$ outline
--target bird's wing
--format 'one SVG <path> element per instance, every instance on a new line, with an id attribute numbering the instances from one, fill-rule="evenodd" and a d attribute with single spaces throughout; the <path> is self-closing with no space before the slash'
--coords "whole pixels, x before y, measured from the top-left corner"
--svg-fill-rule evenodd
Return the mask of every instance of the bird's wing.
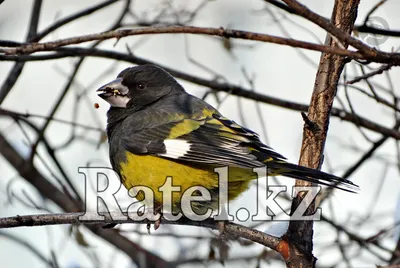
<path id="1" fill-rule="evenodd" d="M 245 168 L 253 168 L 267 165 L 269 174 L 272 175 L 281 175 L 289 177 L 308 181 L 341 189 L 346 191 L 353 192 L 357 191 L 358 187 L 349 181 L 333 175 L 317 170 L 293 164 L 286 162 L 284 157 L 260 141 L 259 136 L 254 132 L 239 125 L 215 112 L 207 116 L 202 116 L 194 118 L 182 118 L 166 123 L 142 129 L 133 133 L 129 136 L 125 136 L 123 143 L 130 152 L 137 154 L 149 154 L 177 161 L 195 164 L 208 164 L 216 166 L 233 166 Z"/>
<path id="2" fill-rule="evenodd" d="M 151 154 L 166 158 L 188 162 L 226 166 L 224 165 L 250 168 L 262 166 L 264 161 L 273 160 L 285 160 L 283 156 L 277 153 L 271 148 L 263 144 L 256 133 L 239 125 L 215 112 L 207 115 L 188 118 L 182 118 L 174 121 L 145 128 L 130 135 L 125 135 L 123 143 L 127 149 L 133 153 L 140 154 Z"/>

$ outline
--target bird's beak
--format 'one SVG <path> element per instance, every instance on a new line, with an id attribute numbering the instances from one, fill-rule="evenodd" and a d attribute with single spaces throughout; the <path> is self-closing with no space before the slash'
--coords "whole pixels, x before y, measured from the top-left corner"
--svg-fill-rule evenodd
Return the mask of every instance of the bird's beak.
<path id="1" fill-rule="evenodd" d="M 123 85 L 122 82 L 122 78 L 118 78 L 104 85 L 98 89 L 96 91 L 99 97 L 103 98 L 106 101 L 112 106 L 125 108 L 130 99 L 127 95 L 129 91 L 129 88 Z"/>
<path id="2" fill-rule="evenodd" d="M 97 90 L 98 95 L 103 98 L 106 97 L 118 95 L 123 95 L 121 96 L 127 95 L 127 94 L 129 90 L 127 86 L 122 85 L 122 78 L 118 78 L 104 85 L 98 89 Z"/>

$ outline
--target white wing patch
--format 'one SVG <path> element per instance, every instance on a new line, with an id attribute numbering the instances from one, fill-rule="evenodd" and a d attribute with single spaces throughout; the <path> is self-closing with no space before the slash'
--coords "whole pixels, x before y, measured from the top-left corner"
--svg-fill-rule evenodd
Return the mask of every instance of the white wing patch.
<path id="1" fill-rule="evenodd" d="M 162 154 L 158 155 L 161 156 L 176 159 L 185 155 L 190 151 L 191 145 L 188 141 L 184 140 L 176 139 L 167 139 L 163 141 L 166 149 L 166 153 Z"/>

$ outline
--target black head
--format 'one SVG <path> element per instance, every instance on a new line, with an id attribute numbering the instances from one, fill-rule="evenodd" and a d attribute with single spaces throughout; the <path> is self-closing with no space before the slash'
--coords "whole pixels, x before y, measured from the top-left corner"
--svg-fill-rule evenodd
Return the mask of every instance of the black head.
<path id="1" fill-rule="evenodd" d="M 168 73 L 162 69 L 154 65 L 140 65 L 142 66 L 131 67 L 124 70 L 118 75 L 116 79 L 99 88 L 97 91 L 99 96 L 108 102 L 112 107 L 125 108 L 132 108 L 135 110 L 139 110 L 167 95 L 184 92 L 184 90 L 174 78 Z"/>

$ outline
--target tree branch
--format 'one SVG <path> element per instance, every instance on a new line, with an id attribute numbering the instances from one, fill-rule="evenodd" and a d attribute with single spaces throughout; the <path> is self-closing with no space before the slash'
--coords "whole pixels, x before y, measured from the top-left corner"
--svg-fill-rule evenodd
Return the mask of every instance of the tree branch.
<path id="1" fill-rule="evenodd" d="M 155 223 L 147 219 L 140 221 L 130 219 L 135 215 L 123 213 L 127 219 L 120 219 L 120 212 L 101 213 L 99 214 L 105 218 L 100 220 L 97 212 L 77 212 L 75 213 L 49 214 L 39 215 L 29 215 L 1 218 L 0 219 L 0 228 L 10 228 L 26 226 L 39 226 L 65 224 L 103 225 L 108 224 L 122 224 L 126 223 L 137 224 L 142 224 Z M 226 222 L 224 228 L 225 233 L 234 237 L 240 237 L 248 239 L 275 250 L 279 246 L 280 239 L 276 237 L 254 229 L 230 222 Z M 204 227 L 216 230 L 218 229 L 218 222 L 211 218 L 201 221 L 194 221 L 183 217 L 176 221 L 170 221 L 164 218 L 161 219 L 162 224 L 195 226 Z M 80 220 L 80 217 L 85 213 L 85 220 Z"/>
<path id="2" fill-rule="evenodd" d="M 361 76 L 359 76 L 351 80 L 347 81 L 346 80 L 346 84 L 353 84 L 359 82 L 359 81 L 368 79 L 379 74 L 381 74 L 385 71 L 391 70 L 390 69 L 394 66 L 390 64 L 388 64 L 382 66 L 376 70 Z"/>
<path id="3" fill-rule="evenodd" d="M 265 34 L 221 28 L 208 28 L 185 26 L 167 26 L 165 27 L 149 27 L 130 29 L 125 29 L 110 31 L 94 34 L 86 35 L 58 40 L 56 41 L 40 43 L 30 43 L 15 47 L 0 47 L 0 52 L 10 55 L 23 54 L 29 54 L 41 51 L 51 51 L 60 47 L 92 41 L 99 40 L 104 40 L 116 38 L 118 40 L 123 37 L 130 36 L 152 34 L 180 34 L 184 33 L 189 34 L 195 34 L 215 36 L 226 38 L 234 38 L 273 43 L 312 50 L 346 56 L 357 59 L 365 59 L 362 54 L 337 47 L 331 47 L 297 40 L 279 37 Z M 389 61 L 395 64 L 400 64 L 400 55 L 391 55 L 394 57 Z M 397 53 L 389 53 L 393 54 Z"/>
<path id="4" fill-rule="evenodd" d="M 363 42 L 351 36 L 351 32 L 354 25 L 352 25 L 349 32 L 343 31 L 340 25 L 335 24 L 328 21 L 323 17 L 312 11 L 305 6 L 298 2 L 294 0 L 281 0 L 284 2 L 290 7 L 299 15 L 304 18 L 314 23 L 322 28 L 340 40 L 343 44 L 350 45 L 359 50 L 359 52 L 367 58 L 373 58 L 377 62 L 382 62 L 384 61 L 388 63 L 395 61 L 394 59 L 390 60 L 391 57 L 400 57 L 400 54 L 396 53 L 394 54 L 398 54 L 397 56 L 392 53 L 388 53 L 380 51 L 363 43 Z M 357 9 L 350 12 L 354 12 L 357 13 Z"/>
<path id="5" fill-rule="evenodd" d="M 368 33 L 393 37 L 400 37 L 400 31 L 385 29 L 376 28 L 371 26 L 366 25 L 366 23 L 365 23 L 361 25 L 355 25 L 353 28 L 354 31 L 362 32 L 364 33 Z M 298 15 L 295 10 L 280 1 L 276 0 L 263 0 L 291 14 Z M 329 22 L 329 18 L 324 18 L 325 20 Z"/>
<path id="6" fill-rule="evenodd" d="M 0 233 L 0 237 L 2 237 L 10 240 L 20 245 L 26 250 L 30 252 L 34 255 L 45 264 L 49 266 L 49 267 L 53 267 L 55 268 L 57 266 L 54 266 L 53 262 L 41 253 L 38 248 L 21 238 L 10 233 L 5 232 L 1 231 Z"/>
<path id="7" fill-rule="evenodd" d="M 100 3 L 96 5 L 73 14 L 73 15 L 69 16 L 57 21 L 56 22 L 40 32 L 35 36 L 31 42 L 37 42 L 52 32 L 69 23 L 76 20 L 100 10 L 106 7 L 119 1 L 120 0 L 107 0 L 105 1 Z"/>
<path id="8" fill-rule="evenodd" d="M 2 103 L 13 87 L 21 74 L 24 67 L 25 62 L 19 62 L 21 63 L 16 63 L 10 71 L 6 79 L 0 89 L 0 104 Z M 42 5 L 42 0 L 34 0 L 33 7 L 31 13 L 31 17 L 27 35 L 26 40 L 28 43 L 36 35 L 40 16 Z"/>
<path id="9" fill-rule="evenodd" d="M 299 162 L 300 165 L 317 169 L 321 168 L 323 161 L 323 153 L 327 135 L 331 110 L 336 93 L 338 83 L 342 71 L 346 62 L 345 58 L 335 55 L 324 53 L 321 56 L 308 113 L 307 119 L 319 127 L 317 128 L 312 128 L 306 123 L 304 127 L 301 154 Z M 313 221 L 290 221 L 288 230 L 284 237 L 288 241 L 290 249 L 290 254 L 287 260 L 288 267 L 315 267 L 316 259 L 313 255 Z M 347 33 L 351 32 L 356 17 L 359 0 L 336 0 L 331 19 L 328 29 L 340 27 L 340 29 L 331 32 L 344 32 L 338 36 L 344 37 L 345 44 L 341 44 L 332 39 L 330 35 L 327 35 L 326 44 L 335 47 L 343 46 L 348 47 Z M 314 22 L 320 22 L 317 16 L 299 3 L 293 0 L 282 0 L 286 3 L 298 13 Z M 307 196 L 304 192 L 299 192 L 292 202 L 291 213 L 293 213 Z M 305 199 L 307 209 L 305 215 L 314 215 L 315 211 L 315 200 Z M 296 186 L 311 186 L 314 184 L 301 180 L 296 180 Z"/>

